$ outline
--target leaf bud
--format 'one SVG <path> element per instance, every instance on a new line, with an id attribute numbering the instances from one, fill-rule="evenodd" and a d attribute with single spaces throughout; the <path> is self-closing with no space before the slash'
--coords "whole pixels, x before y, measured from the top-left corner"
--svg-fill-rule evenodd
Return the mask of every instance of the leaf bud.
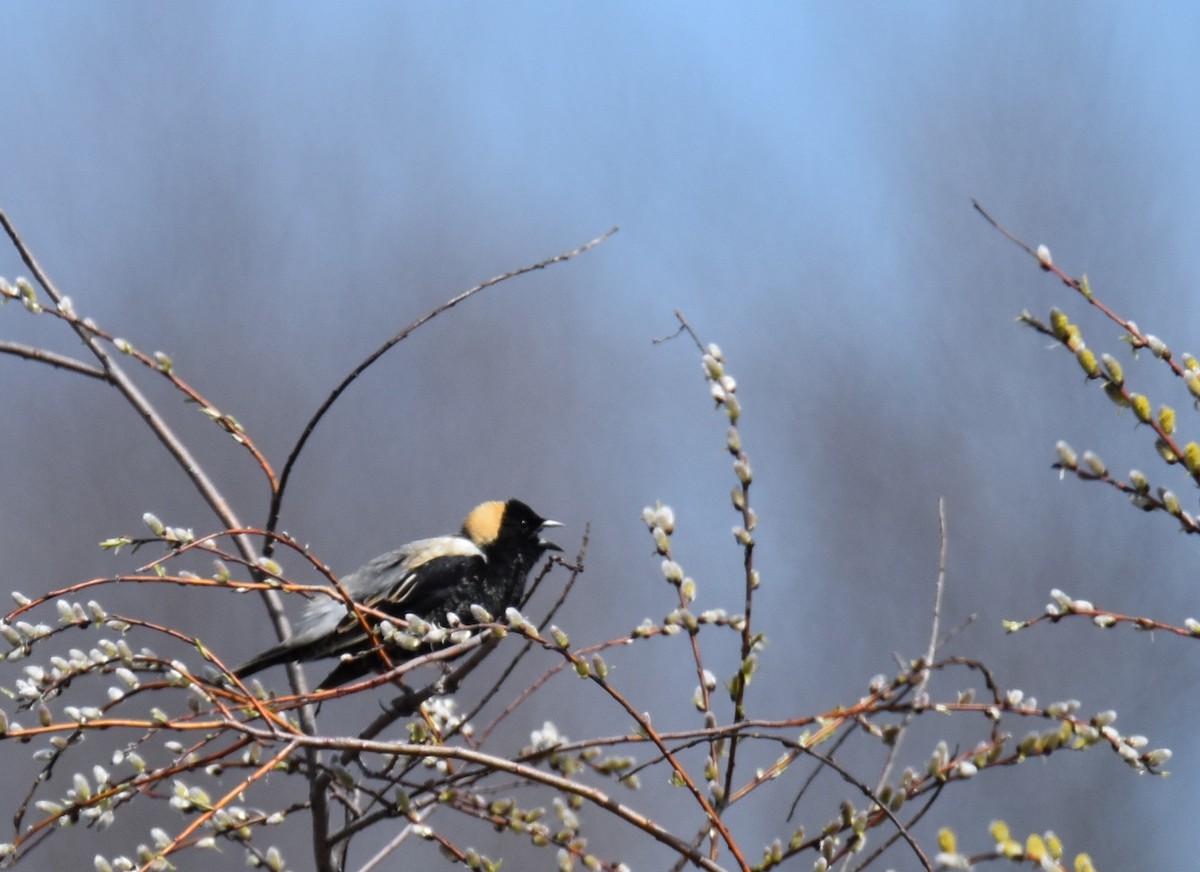
<path id="1" fill-rule="evenodd" d="M 1160 456 L 1166 463 L 1171 464 L 1178 462 L 1178 457 L 1175 452 L 1167 442 L 1159 438 L 1155 443 L 1155 447 Z"/>
<path id="2" fill-rule="evenodd" d="M 1193 441 L 1185 444 L 1183 455 L 1184 463 L 1189 472 L 1194 475 L 1200 474 L 1200 445 Z"/>
<path id="3" fill-rule="evenodd" d="M 1167 435 L 1171 435 L 1175 432 L 1176 422 L 1176 414 L 1174 408 L 1164 405 L 1159 408 L 1159 424 L 1161 428 Z"/>
<path id="4" fill-rule="evenodd" d="M 670 553 L 670 543 L 669 538 L 665 530 L 661 527 L 655 526 L 652 531 L 652 535 L 654 540 L 657 553 L 664 556 Z"/>
<path id="5" fill-rule="evenodd" d="M 1169 347 L 1160 339 L 1156 335 L 1148 334 L 1145 339 L 1146 345 L 1157 358 L 1164 359 L 1169 358 L 1171 354 Z"/>
<path id="6" fill-rule="evenodd" d="M 1182 511 L 1180 502 L 1177 496 L 1172 491 L 1161 488 L 1159 490 L 1159 496 L 1166 510 L 1174 516 L 1178 516 Z"/>
<path id="7" fill-rule="evenodd" d="M 1111 354 L 1103 353 L 1100 359 L 1111 382 L 1118 386 L 1122 386 L 1124 382 L 1123 368 L 1120 364 Z"/>
<path id="8" fill-rule="evenodd" d="M 1076 357 L 1081 367 L 1090 378 L 1100 378 L 1100 367 L 1097 362 L 1095 354 L 1090 349 L 1083 347 L 1076 352 Z"/>
<path id="9" fill-rule="evenodd" d="M 1146 396 L 1142 394 L 1134 394 L 1131 399 L 1131 404 L 1135 417 L 1142 423 L 1149 423 L 1151 419 L 1151 406 L 1150 402 Z"/>
<path id="10" fill-rule="evenodd" d="M 1087 274 L 1083 274 L 1079 280 L 1078 287 L 1082 295 L 1089 301 L 1093 299 L 1093 294 Z"/>
<path id="11" fill-rule="evenodd" d="M 1110 382 L 1104 385 L 1104 390 L 1106 395 L 1113 403 L 1119 407 L 1124 407 L 1129 405 L 1129 401 L 1124 394 L 1122 388 Z"/>
<path id="12" fill-rule="evenodd" d="M 1169 761 L 1173 754 L 1171 750 L 1167 748 L 1161 748 L 1150 751 L 1142 756 L 1147 765 L 1151 767 L 1157 767 Z"/>
<path id="13" fill-rule="evenodd" d="M 1104 478 L 1107 474 L 1107 469 L 1101 458 L 1092 451 L 1088 450 L 1083 453 L 1083 460 L 1092 474 L 1098 478 Z"/>
<path id="14" fill-rule="evenodd" d="M 668 535 L 673 534 L 675 527 L 675 516 L 673 510 L 670 506 L 663 505 L 659 507 L 657 514 L 657 525 L 661 527 Z"/>
<path id="15" fill-rule="evenodd" d="M 1052 308 L 1050 314 L 1050 322 L 1051 330 L 1054 336 L 1061 341 L 1065 341 L 1067 337 L 1070 326 L 1069 320 L 1066 314 L 1057 308 Z"/>

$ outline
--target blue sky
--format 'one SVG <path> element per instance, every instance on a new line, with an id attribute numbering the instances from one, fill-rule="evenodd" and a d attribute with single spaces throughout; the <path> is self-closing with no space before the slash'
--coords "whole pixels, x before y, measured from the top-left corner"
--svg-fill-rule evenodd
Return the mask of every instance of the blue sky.
<path id="1" fill-rule="evenodd" d="M 592 585 L 579 593 L 576 636 L 605 638 L 667 608 L 638 514 L 657 498 L 676 506 L 687 567 L 714 602 L 736 595 L 721 420 L 709 410 L 695 355 L 685 343 L 651 344 L 673 330 L 676 307 L 727 353 L 746 405 L 745 434 L 757 470 L 767 630 L 779 665 L 761 678 L 778 708 L 811 710 L 846 701 L 892 660 L 922 652 L 941 495 L 951 516 L 950 622 L 980 615 L 958 644 L 1037 697 L 1083 696 L 1086 709 L 1119 708 L 1126 728 L 1176 748 L 1174 780 L 1137 779 L 1100 757 L 988 784 L 945 816 L 964 829 L 1003 816 L 1028 829 L 1053 828 L 1104 868 L 1185 868 L 1193 849 L 1162 809 L 1185 807 L 1194 772 L 1186 645 L 1061 626 L 1006 639 L 998 621 L 1039 612 L 1050 588 L 1178 622 L 1194 607 L 1191 542 L 1097 488 L 1057 480 L 1049 467 L 1057 438 L 1098 450 L 1116 470 L 1140 465 L 1180 489 L 1128 418 L 1119 419 L 1068 358 L 1012 322 L 1021 309 L 1067 308 L 1099 350 L 1119 351 L 1115 328 L 1089 316 L 972 213 L 971 197 L 1074 273 L 1087 272 L 1108 303 L 1183 350 L 1195 334 L 1200 12 L 1191 4 L 887 4 L 833 4 L 204 4 L 6 5 L 0 202 L 78 309 L 141 345 L 171 352 L 188 377 L 247 424 L 277 462 L 324 393 L 378 342 L 441 300 L 492 275 L 554 255 L 619 224 L 616 237 L 579 260 L 496 289 L 412 337 L 355 385 L 307 449 L 284 520 L 341 572 L 406 538 L 442 531 L 482 497 L 519 495 L 578 530 L 593 523 Z M 203 528 L 204 510 L 110 395 L 27 363 L 0 358 L 9 453 L 0 462 L 0 548 L 19 586 L 34 590 L 117 570 L 93 543 L 137 528 L 144 511 Z M 222 441 L 202 430 L 193 438 L 250 521 L 261 517 L 262 492 Z M 74 351 L 73 344 L 9 306 L 0 313 L 0 337 Z M 231 617 L 230 659 L 245 656 L 264 618 L 248 612 Z M 1142 362 L 1147 393 L 1186 412 L 1187 400 Z M 14 254 L 0 249 L 0 276 L 22 272 Z"/>

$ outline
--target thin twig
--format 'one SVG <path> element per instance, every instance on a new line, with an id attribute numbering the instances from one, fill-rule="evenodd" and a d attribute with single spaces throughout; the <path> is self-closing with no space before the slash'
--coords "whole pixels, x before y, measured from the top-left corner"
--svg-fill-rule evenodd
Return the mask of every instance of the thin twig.
<path id="1" fill-rule="evenodd" d="M 71 319 L 70 326 L 101 364 L 110 382 L 119 390 L 172 456 L 223 524 L 230 529 L 243 528 L 232 508 L 182 441 L 178 438 L 152 405 L 103 346 L 83 324 Z M 0 209 L 0 223 L 25 264 L 38 283 L 56 304 L 61 304 L 64 297 L 40 266 L 30 250 L 4 211 Z M 258 555 L 247 537 L 235 537 L 240 551 L 248 561 L 255 562 Z M 286 619 L 282 617 L 282 607 L 277 597 L 270 597 L 275 600 L 273 612 L 277 611 L 286 631 Z"/>
<path id="2" fill-rule="evenodd" d="M 304 428 L 301 435 L 289 454 L 280 475 L 278 488 L 273 495 L 265 528 L 270 532 L 276 528 L 290 475 L 304 447 L 318 424 L 346 389 L 367 369 L 393 347 L 417 329 L 440 314 L 482 291 L 509 279 L 545 268 L 571 259 L 601 244 L 618 231 L 616 226 L 579 247 L 545 260 L 498 275 L 462 292 L 436 307 L 401 330 L 384 343 L 366 358 L 339 383 L 322 403 Z"/>
<path id="3" fill-rule="evenodd" d="M 858 789 L 877 808 L 892 822 L 901 836 L 909 845 L 924 868 L 928 872 L 933 872 L 933 866 L 908 829 L 896 816 L 887 805 L 878 798 L 877 791 L 873 791 L 865 784 L 857 780 L 844 768 L 830 756 L 824 755 L 810 748 L 801 746 L 795 743 L 790 743 L 795 747 L 799 747 L 807 754 L 815 758 L 839 774 L 845 781 Z"/>
<path id="4" fill-rule="evenodd" d="M 199 815 L 189 821 L 186 827 L 167 845 L 157 853 L 155 857 L 164 857 L 176 851 L 185 844 L 186 840 L 222 809 L 240 797 L 248 787 L 265 777 L 283 761 L 290 757 L 297 744 L 294 739 L 270 759 L 261 765 L 250 775 Z M 139 867 L 139 872 L 146 872 L 154 861 L 150 860 Z"/>
<path id="5" fill-rule="evenodd" d="M 433 809 L 431 808 L 423 810 L 425 815 L 419 815 L 403 827 L 400 832 L 362 866 L 357 872 L 372 872 L 380 867 L 383 862 L 412 835 L 415 825 L 422 823 Z"/>
<path id="6" fill-rule="evenodd" d="M 693 863 L 711 872 L 723 872 L 722 867 L 700 854 L 664 827 L 628 806 L 613 799 L 597 788 L 501 757 L 466 748 L 453 746 L 379 742 L 297 735 L 292 741 L 310 747 L 337 750 L 355 749 L 359 754 L 376 754 L 419 758 L 434 757 L 471 763 L 493 771 L 507 772 L 531 783 L 539 783 L 582 799 L 620 818 L 675 851 L 689 857 Z M 271 734 L 243 726 L 242 731 L 266 741 L 274 739 Z"/>
<path id="7" fill-rule="evenodd" d="M 76 318 L 67 322 L 100 363 L 109 380 L 122 394 L 175 460 L 177 464 L 226 528 L 240 530 L 243 526 L 232 508 L 188 448 L 90 330 Z M 61 306 L 64 297 L 41 267 L 31 251 L 4 211 L 0 208 L 0 223 L 25 264 L 38 283 L 57 305 Z M 274 591 L 266 590 L 262 594 L 277 633 L 281 638 L 287 635 L 290 629 L 280 598 Z M 241 535 L 233 537 L 240 551 L 250 565 L 256 563 L 258 555 L 248 537 Z M 301 685 L 296 692 L 304 691 Z"/>
<path id="8" fill-rule="evenodd" d="M 681 310 L 675 308 L 674 313 L 681 326 L 675 333 L 669 336 L 654 340 L 656 344 L 668 341 L 675 338 L 682 332 L 686 332 L 691 338 L 699 351 L 703 354 L 705 349 L 696 332 Z"/>
<path id="9" fill-rule="evenodd" d="M 76 334 L 98 360 L 113 385 L 124 397 L 155 435 L 225 527 L 229 529 L 240 529 L 244 527 L 234 510 L 183 441 L 177 436 L 164 419 L 89 328 L 73 317 L 68 322 Z M 0 224 L 37 282 L 61 309 L 64 297 L 41 267 L 5 212 L 0 208 Z M 281 598 L 275 590 L 265 590 L 261 594 L 277 636 L 282 639 L 291 632 Z M 313 795 L 314 846 L 324 845 L 324 795 Z M 234 540 L 239 550 L 250 566 L 257 564 L 258 554 L 248 536 L 235 534 Z M 307 682 L 301 668 L 295 664 L 289 664 L 288 674 L 294 690 L 300 695 L 307 693 Z M 316 733 L 315 713 L 306 705 L 300 712 L 301 723 L 306 732 Z M 308 749 L 309 763 L 315 768 L 317 749 Z M 321 872 L 327 872 L 325 859 L 318 855 L 317 860 Z"/>
<path id="10" fill-rule="evenodd" d="M 939 642 L 941 611 L 945 591 L 948 548 L 948 536 L 944 497 L 940 497 L 938 502 L 940 544 L 938 573 L 936 581 L 929 640 L 919 683 L 915 690 L 914 701 L 919 706 L 927 690 L 930 680 Z M 904 718 L 889 751 L 888 756 L 875 788 L 876 792 L 882 790 L 894 768 L 908 727 L 915 716 L 911 710 Z"/>
<path id="11" fill-rule="evenodd" d="M 56 368 L 72 371 L 78 374 L 108 382 L 112 381 L 108 374 L 102 369 L 68 357 L 46 350 L 15 342 L 5 341 L 0 343 L 0 352 L 47 364 Z"/>
<path id="12" fill-rule="evenodd" d="M 585 525 L 580 546 L 571 567 L 571 572 L 558 598 L 538 624 L 539 633 L 544 633 L 559 610 L 564 604 L 580 575 L 584 570 L 584 561 L 590 541 L 590 523 Z M 496 681 L 463 719 L 464 723 L 471 722 L 483 709 L 498 692 L 533 645 L 532 640 L 527 640 L 517 654 L 512 658 Z M 475 737 L 481 744 L 491 733 L 515 708 L 525 697 L 528 686 Z M 528 594 L 520 607 L 522 612 L 529 600 Z M 547 564 L 547 570 L 554 565 L 553 561 Z"/>
<path id="13" fill-rule="evenodd" d="M 978 201 L 972 199 L 971 202 L 976 211 L 1006 238 L 1021 248 L 1034 259 L 1040 261 L 1040 259 L 1034 249 L 1001 224 L 986 211 Z"/>

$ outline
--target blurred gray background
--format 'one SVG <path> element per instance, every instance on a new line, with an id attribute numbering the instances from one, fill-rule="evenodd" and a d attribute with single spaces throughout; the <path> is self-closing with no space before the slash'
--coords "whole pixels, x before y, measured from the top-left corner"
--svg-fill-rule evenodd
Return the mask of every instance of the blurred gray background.
<path id="1" fill-rule="evenodd" d="M 951 824 L 969 852 L 988 848 L 987 822 L 1004 817 L 1020 835 L 1050 828 L 1105 870 L 1194 866 L 1196 648 L 1183 641 L 1072 622 L 1005 637 L 1000 620 L 1037 615 L 1055 586 L 1113 609 L 1181 623 L 1197 607 L 1191 543 L 1165 518 L 1137 513 L 1115 492 L 1056 476 L 1054 441 L 1097 450 L 1116 472 L 1140 466 L 1196 509 L 1194 493 L 1063 352 L 1012 320 L 1023 309 L 1067 308 L 1093 348 L 1115 352 L 1152 400 L 1177 405 L 1185 440 L 1197 427 L 1185 392 L 1146 357 L 1133 366 L 1115 328 L 1084 307 L 973 213 L 971 197 L 1074 274 L 1088 272 L 1099 297 L 1178 350 L 1195 349 L 1200 9 L 1192 4 L 782 4 L 295 4 L 5 4 L 0 202 L 78 311 L 145 350 L 171 353 L 181 375 L 246 426 L 277 466 L 317 404 L 350 368 L 402 325 L 479 280 L 560 253 L 620 224 L 617 236 L 576 261 L 496 287 L 420 330 L 356 382 L 313 437 L 295 475 L 281 524 L 342 573 L 407 539 L 452 530 L 478 500 L 518 496 L 567 525 L 559 539 L 570 549 L 591 524 L 587 573 L 559 621 L 578 643 L 607 640 L 673 607 L 639 512 L 659 499 L 675 507 L 677 556 L 699 585 L 699 607 L 741 608 L 723 416 L 713 410 L 690 342 L 652 343 L 675 330 L 675 307 L 724 351 L 744 405 L 743 438 L 755 469 L 762 581 L 757 622 L 771 640 L 750 700 L 753 715 L 815 713 L 857 700 L 870 676 L 924 651 L 938 552 L 937 499 L 948 503 L 950 567 L 945 626 L 979 615 L 951 646 L 1044 702 L 1069 696 L 1176 751 L 1170 779 L 1139 777 L 1103 750 L 983 775 L 934 807 L 920 835 Z M 216 522 L 113 390 L 8 356 L 0 360 L 0 582 L 28 595 L 136 567 L 142 556 L 101 554 L 100 539 L 143 532 L 142 512 L 207 533 Z M 142 588 L 105 594 L 106 605 L 179 624 L 234 662 L 273 641 L 256 599 Z M 248 524 L 265 520 L 266 492 L 245 454 L 144 372 L 141 381 L 194 446 Z M 654 643 L 655 676 L 634 651 L 614 656 L 615 677 L 660 725 L 689 726 L 693 677 L 681 645 Z M 515 718 L 501 748 L 517 749 L 546 718 L 572 738 L 627 730 L 616 708 L 566 682 Z M 83 353 L 61 326 L 12 306 L 0 310 L 0 337 Z M 648 839 L 604 840 L 614 830 L 592 812 L 593 850 L 638 868 L 663 868 L 665 854 Z M 30 868 L 68 868 L 95 853 L 84 833 L 61 833 L 30 860 Z M 739 821 L 748 850 L 788 832 L 782 813 Z M 522 855 L 517 839 L 476 827 L 462 841 L 495 855 Z M 161 810 L 103 848 L 129 851 L 151 826 L 181 823 Z M 959 729 L 946 720 L 906 747 L 905 762 L 921 765 L 937 736 Z M 823 781 L 818 828 L 850 788 Z M 330 710 L 327 724 L 351 731 L 375 711 Z M 26 272 L 8 245 L 2 246 L 0 276 Z M 786 806 L 802 776 L 796 773 L 775 794 Z M 241 866 L 232 846 L 212 868 Z M 0 747 L 19 767 L 29 747 Z M 302 841 L 287 856 L 307 869 Z M 978 682 L 956 675 L 941 692 Z M 891 865 L 916 868 L 897 848 Z M 734 649 L 714 635 L 714 657 Z"/>

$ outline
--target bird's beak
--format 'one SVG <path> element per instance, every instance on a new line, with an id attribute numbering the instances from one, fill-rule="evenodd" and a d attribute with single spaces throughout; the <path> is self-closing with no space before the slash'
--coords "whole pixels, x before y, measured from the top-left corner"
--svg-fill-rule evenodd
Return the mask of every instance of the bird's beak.
<path id="1" fill-rule="evenodd" d="M 543 550 L 549 550 L 563 552 L 562 547 L 545 539 L 539 538 L 538 543 Z M 560 527 L 564 525 L 560 522 L 550 520 L 546 520 L 541 524 L 541 529 L 552 527 Z"/>

